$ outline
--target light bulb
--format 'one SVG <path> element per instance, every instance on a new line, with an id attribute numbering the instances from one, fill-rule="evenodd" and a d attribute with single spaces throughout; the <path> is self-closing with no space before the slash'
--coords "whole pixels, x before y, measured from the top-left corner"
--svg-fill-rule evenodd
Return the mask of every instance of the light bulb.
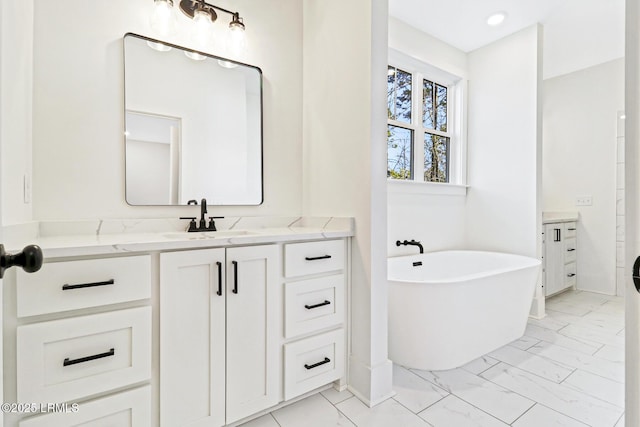
<path id="1" fill-rule="evenodd" d="M 211 30 L 212 22 L 210 13 L 205 10 L 197 10 L 194 12 L 193 23 L 192 36 L 192 40 L 198 48 L 202 48 L 206 47 L 211 38 Z"/>
<path id="2" fill-rule="evenodd" d="M 157 51 L 162 52 L 167 52 L 173 49 L 165 44 L 158 42 L 147 41 L 147 45 L 151 48 Z"/>
<path id="3" fill-rule="evenodd" d="M 186 56 L 191 59 L 197 61 L 202 61 L 206 59 L 207 57 L 196 52 L 190 51 L 185 50 L 184 52 L 185 56 Z"/>
<path id="4" fill-rule="evenodd" d="M 244 27 L 236 26 L 230 24 L 230 29 L 227 36 L 227 49 L 231 56 L 235 58 L 242 58 L 245 56 L 247 48 L 247 42 Z"/>
<path id="5" fill-rule="evenodd" d="M 237 67 L 237 64 L 234 63 L 230 61 L 219 59 L 217 62 L 221 67 L 229 69 L 232 69 Z"/>
<path id="6" fill-rule="evenodd" d="M 155 32 L 162 36 L 170 36 L 176 33 L 176 20 L 173 9 L 173 0 L 154 0 L 154 9 L 150 18 L 150 26 Z"/>

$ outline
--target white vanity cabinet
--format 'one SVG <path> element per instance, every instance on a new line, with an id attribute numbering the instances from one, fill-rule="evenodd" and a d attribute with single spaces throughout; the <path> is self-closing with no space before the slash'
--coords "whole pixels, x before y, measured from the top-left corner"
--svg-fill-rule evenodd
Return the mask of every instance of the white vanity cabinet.
<path id="1" fill-rule="evenodd" d="M 543 266 L 544 270 L 543 283 L 545 290 L 545 296 L 550 296 L 569 288 L 575 288 L 577 281 L 577 223 L 574 221 L 559 221 L 544 224 L 543 255 Z"/>
<path id="2" fill-rule="evenodd" d="M 277 317 L 280 307 L 277 290 L 280 262 L 279 245 L 265 245 L 162 253 L 160 259 L 160 424 L 168 427 L 179 426 L 220 426 L 231 423 L 277 404 L 280 373 L 279 331 Z"/>
<path id="3" fill-rule="evenodd" d="M 284 397 L 286 401 L 321 386 L 343 378 L 345 374 L 346 352 L 345 318 L 347 263 L 347 248 L 344 240 L 327 240 L 321 241 L 286 244 L 284 248 L 285 258 L 284 268 L 285 272 L 284 294 L 285 298 L 284 323 Z"/>
<path id="4" fill-rule="evenodd" d="M 5 402 L 77 405 L 77 411 L 34 414 L 4 413 L 4 427 L 120 426 L 127 427 L 218 427 L 238 424 L 261 413 L 287 404 L 291 400 L 335 383 L 340 388 L 346 387 L 347 315 L 351 229 L 340 229 L 332 239 L 316 230 L 285 229 L 268 236 L 247 234 L 242 243 L 216 234 L 174 241 L 156 236 L 139 241 L 127 236 L 90 244 L 49 247 L 41 241 L 46 260 L 41 270 L 31 275 L 12 268 L 4 277 L 4 352 Z"/>
<path id="5" fill-rule="evenodd" d="M 4 401 L 20 403 L 71 405 L 77 403 L 77 411 L 43 411 L 49 413 L 27 417 L 28 413 L 5 415 L 5 426 L 40 426 L 101 425 L 108 420 L 123 426 L 134 425 L 151 425 L 151 392 L 148 384 L 152 375 L 152 340 L 151 271 L 149 254 L 132 256 L 82 260 L 60 259 L 46 262 L 40 271 L 28 275 L 20 270 L 4 282 L 10 293 L 15 295 L 15 305 L 9 318 L 5 312 L 5 336 L 15 334 L 15 347 L 7 346 L 8 361 L 15 357 L 15 364 L 5 365 L 5 378 L 15 378 L 15 389 L 9 388 Z"/>

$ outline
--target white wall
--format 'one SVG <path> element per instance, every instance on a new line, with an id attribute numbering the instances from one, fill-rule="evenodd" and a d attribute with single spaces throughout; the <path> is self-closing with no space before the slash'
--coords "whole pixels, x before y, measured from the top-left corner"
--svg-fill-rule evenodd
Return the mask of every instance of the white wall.
<path id="1" fill-rule="evenodd" d="M 128 31 L 157 38 L 149 26 L 149 17 L 154 3 L 149 0 L 92 1 L 90 5 L 84 0 L 35 0 L 33 151 L 34 218 L 41 220 L 93 218 L 179 217 L 192 212 L 194 208 L 178 207 L 131 207 L 126 204 L 124 194 L 123 87 L 123 66 L 122 37 Z M 296 0 L 277 0 L 262 2 L 221 0 L 215 5 L 239 11 L 246 25 L 249 50 L 244 62 L 260 66 L 263 70 L 264 98 L 264 204 L 258 207 L 213 207 L 215 215 L 295 215 L 301 212 L 302 170 L 301 159 L 302 115 L 302 4 Z M 191 22 L 178 11 L 179 32 L 169 42 L 189 47 L 191 43 L 188 34 Z M 225 32 L 227 20 L 222 15 L 214 25 L 219 37 Z M 212 45 L 208 53 L 224 55 L 222 47 Z"/>
<path id="2" fill-rule="evenodd" d="M 469 59 L 468 154 L 468 191 L 466 207 L 466 231 L 468 248 L 500 251 L 535 257 L 539 256 L 541 209 L 538 200 L 540 130 L 538 110 L 541 70 L 541 52 L 540 27 L 533 26 L 470 53 Z"/>
<path id="3" fill-rule="evenodd" d="M 633 0 L 626 0 L 625 80 L 625 106 L 624 110 L 627 117 L 625 127 L 625 220 L 626 238 L 625 242 L 626 260 L 625 265 L 631 266 L 640 251 L 640 109 L 640 2 Z M 628 275 L 625 303 L 625 361 L 625 423 L 629 426 L 635 426 L 640 424 L 640 406 L 636 404 L 640 398 L 640 365 L 637 358 L 640 353 L 640 304 L 633 282 Z"/>
<path id="4" fill-rule="evenodd" d="M 0 135 L 0 164 L 2 188 L 2 222 L 5 226 L 32 220 L 32 205 L 23 202 L 23 175 L 31 179 L 32 164 L 31 160 L 32 140 L 32 112 L 33 38 L 33 0 L 2 2 L 2 20 L 0 24 L 0 53 L 2 57 L 0 61 L 0 114 L 1 118 Z"/>
<path id="5" fill-rule="evenodd" d="M 388 223 L 387 252 L 389 256 L 416 252 L 414 247 L 395 246 L 397 240 L 413 239 L 421 241 L 426 252 L 440 250 L 464 248 L 466 243 L 465 236 L 465 197 L 458 195 L 440 195 L 418 190 L 415 185 L 390 182 L 388 186 Z M 412 58 L 463 78 L 467 78 L 467 54 L 429 35 L 394 18 L 389 17 L 389 48 L 402 52 Z"/>
<path id="6" fill-rule="evenodd" d="M 304 213 L 310 215 L 343 215 L 356 217 L 356 235 L 352 247 L 352 289 L 351 320 L 352 334 L 349 376 L 350 389 L 367 402 L 376 403 L 391 395 L 391 364 L 387 358 L 387 310 L 386 253 L 385 246 L 387 221 L 386 208 L 386 136 L 387 0 L 341 2 L 318 0 L 304 0 L 304 80 L 303 129 Z"/>
<path id="7" fill-rule="evenodd" d="M 544 134 L 543 189 L 545 211 L 578 211 L 580 218 L 578 224 L 578 288 L 612 295 L 616 293 L 615 279 L 616 221 L 616 151 L 617 111 L 624 110 L 624 58 L 544 81 Z M 582 195 L 592 195 L 593 206 L 575 206 L 575 198 Z"/>

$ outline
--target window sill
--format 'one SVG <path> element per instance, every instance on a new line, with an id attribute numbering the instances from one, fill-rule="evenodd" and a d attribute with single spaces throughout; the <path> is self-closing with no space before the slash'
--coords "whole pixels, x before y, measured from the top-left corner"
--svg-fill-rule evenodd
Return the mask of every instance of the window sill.
<path id="1" fill-rule="evenodd" d="M 445 183 L 417 182 L 418 181 L 399 180 L 387 179 L 387 188 L 390 193 L 401 194 L 430 195 L 441 195 L 466 196 L 468 186 L 464 185 Z"/>

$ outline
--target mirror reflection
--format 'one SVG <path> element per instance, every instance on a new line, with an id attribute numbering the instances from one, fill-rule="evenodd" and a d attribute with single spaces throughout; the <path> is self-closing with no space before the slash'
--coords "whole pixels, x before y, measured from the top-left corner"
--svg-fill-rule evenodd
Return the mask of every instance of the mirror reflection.
<path id="1" fill-rule="evenodd" d="M 196 52 L 133 34 L 124 36 L 125 68 L 125 140 L 126 168 L 126 201 L 132 205 L 186 205 L 189 200 L 206 198 L 210 205 L 257 205 L 262 203 L 262 99 L 261 72 L 259 68 Z"/>

